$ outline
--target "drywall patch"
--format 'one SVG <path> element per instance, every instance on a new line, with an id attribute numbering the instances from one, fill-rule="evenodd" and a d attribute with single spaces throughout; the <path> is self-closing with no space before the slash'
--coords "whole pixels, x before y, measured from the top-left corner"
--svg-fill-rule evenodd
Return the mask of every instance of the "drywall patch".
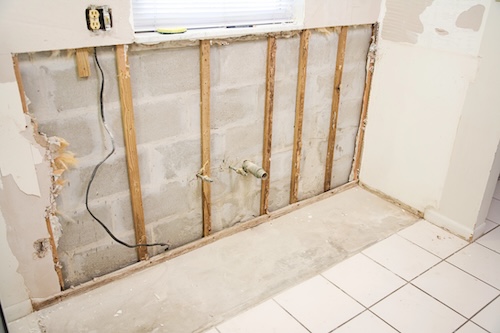
<path id="1" fill-rule="evenodd" d="M 420 19 L 420 15 L 424 12 L 425 9 L 433 3 L 433 0 L 414 0 L 410 1 L 402 0 L 386 0 L 386 12 L 383 23 L 382 32 L 382 39 L 389 40 L 396 42 L 400 42 L 416 44 L 418 40 L 418 35 L 424 31 L 424 27 Z"/>
<path id="2" fill-rule="evenodd" d="M 476 5 L 463 12 L 457 17 L 456 24 L 457 27 L 466 29 L 470 29 L 474 31 L 479 31 L 482 23 L 483 17 L 485 10 L 485 5 Z"/>
<path id="3" fill-rule="evenodd" d="M 435 28 L 435 32 L 439 35 L 444 36 L 448 35 L 449 33 L 447 30 L 439 28 Z"/>

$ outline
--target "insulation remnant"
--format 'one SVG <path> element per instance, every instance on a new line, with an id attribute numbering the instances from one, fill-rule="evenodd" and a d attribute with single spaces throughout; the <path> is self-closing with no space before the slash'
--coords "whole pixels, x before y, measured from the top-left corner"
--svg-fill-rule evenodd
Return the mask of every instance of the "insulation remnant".
<path id="1" fill-rule="evenodd" d="M 55 136 L 46 138 L 47 148 L 47 157 L 51 163 L 52 171 L 51 175 L 52 181 L 50 204 L 46 211 L 52 230 L 54 239 L 56 246 L 60 237 L 62 234 L 62 228 L 56 213 L 56 199 L 64 186 L 66 182 L 62 177 L 65 171 L 77 164 L 77 160 L 72 152 L 65 150 L 70 145 L 65 139 Z M 45 134 L 39 134 L 43 136 Z"/>
<path id="2" fill-rule="evenodd" d="M 52 230 L 52 234 L 56 248 L 59 239 L 62 235 L 62 228 L 57 214 L 56 199 L 66 183 L 65 179 L 63 177 L 64 172 L 75 166 L 77 164 L 77 160 L 72 152 L 67 150 L 67 148 L 70 144 L 64 139 L 56 136 L 47 137 L 44 133 L 39 132 L 37 120 L 30 114 L 33 127 L 35 141 L 46 149 L 45 157 L 50 163 L 52 169 L 51 176 L 50 204 L 46 209 L 46 219 L 50 222 L 50 226 Z M 60 266 L 59 262 L 55 262 L 55 264 Z"/>
<path id="3" fill-rule="evenodd" d="M 225 46 L 235 42 L 248 41 L 253 41 L 265 39 L 269 37 L 282 38 L 289 38 L 300 35 L 300 31 L 284 31 L 280 32 L 267 33 L 255 34 L 251 34 L 243 36 L 233 37 L 219 38 L 215 38 L 211 39 L 211 45 Z M 170 41 L 155 43 L 136 43 L 130 45 L 130 51 L 135 52 L 147 50 L 177 48 L 192 47 L 199 46 L 199 40 L 192 39 L 194 40 L 186 40 Z M 331 29 L 334 31 L 337 31 L 336 27 Z"/>

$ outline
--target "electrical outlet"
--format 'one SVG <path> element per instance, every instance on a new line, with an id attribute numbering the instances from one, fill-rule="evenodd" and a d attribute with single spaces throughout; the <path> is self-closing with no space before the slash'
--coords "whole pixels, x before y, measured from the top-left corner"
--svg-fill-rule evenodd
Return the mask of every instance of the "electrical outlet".
<path id="1" fill-rule="evenodd" d="M 87 8 L 85 12 L 88 30 L 95 32 L 100 30 L 109 31 L 112 27 L 112 20 L 111 9 L 107 6 L 96 6 L 92 5 Z"/>

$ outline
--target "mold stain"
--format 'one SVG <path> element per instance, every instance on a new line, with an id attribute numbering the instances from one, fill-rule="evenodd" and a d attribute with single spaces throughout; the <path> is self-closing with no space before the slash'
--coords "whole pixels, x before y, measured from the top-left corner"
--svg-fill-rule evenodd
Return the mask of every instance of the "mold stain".
<path id="1" fill-rule="evenodd" d="M 470 29 L 474 31 L 479 31 L 482 23 L 483 17 L 486 8 L 482 5 L 476 5 L 463 12 L 458 16 L 455 24 L 459 28 Z"/>

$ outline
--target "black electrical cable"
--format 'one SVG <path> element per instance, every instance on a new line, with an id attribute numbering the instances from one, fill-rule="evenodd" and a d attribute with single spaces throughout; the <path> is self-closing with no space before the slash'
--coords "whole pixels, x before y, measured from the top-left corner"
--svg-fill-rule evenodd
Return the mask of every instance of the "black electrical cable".
<path id="1" fill-rule="evenodd" d="M 87 186 L 86 193 L 85 202 L 86 208 L 89 213 L 104 229 L 113 240 L 120 244 L 129 248 L 134 248 L 142 246 L 150 247 L 155 246 L 166 246 L 168 250 L 169 245 L 165 243 L 151 243 L 131 245 L 117 238 L 100 219 L 95 216 L 90 209 L 88 204 L 89 198 L 89 194 L 91 186 L 94 180 L 96 174 L 101 165 L 115 152 L 115 143 L 114 138 L 106 123 L 105 119 L 103 102 L 103 98 L 104 86 L 105 80 L 104 73 L 98 60 L 97 53 L 97 48 L 94 48 L 94 59 L 97 66 L 100 72 L 101 83 L 100 87 L 99 104 L 100 115 L 102 123 L 105 129 L 111 140 L 112 149 L 108 155 L 100 162 L 94 168 Z"/>

